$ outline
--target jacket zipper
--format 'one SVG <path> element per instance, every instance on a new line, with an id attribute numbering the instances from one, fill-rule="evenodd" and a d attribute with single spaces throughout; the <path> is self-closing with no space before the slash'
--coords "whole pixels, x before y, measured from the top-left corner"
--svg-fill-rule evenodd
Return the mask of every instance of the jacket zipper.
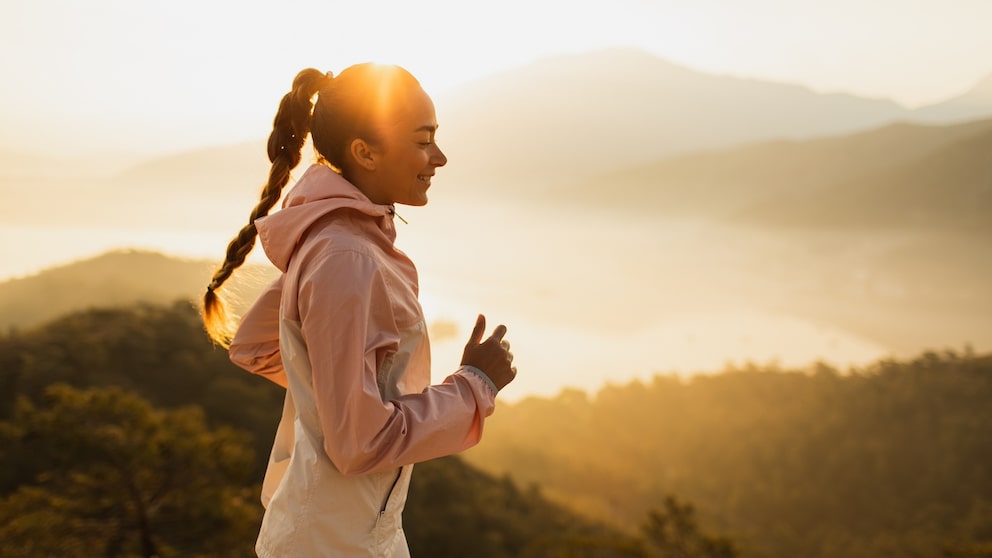
<path id="1" fill-rule="evenodd" d="M 388 504 L 392 497 L 394 491 L 401 477 L 403 472 L 403 468 L 401 467 L 398 472 L 397 476 L 393 481 L 388 492 L 387 493 L 385 501 L 383 503 L 378 515 L 377 524 L 384 517 Z"/>

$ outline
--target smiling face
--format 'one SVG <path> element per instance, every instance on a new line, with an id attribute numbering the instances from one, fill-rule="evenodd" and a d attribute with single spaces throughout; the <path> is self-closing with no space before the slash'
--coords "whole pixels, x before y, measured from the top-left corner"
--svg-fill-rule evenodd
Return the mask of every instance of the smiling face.
<path id="1" fill-rule="evenodd" d="M 437 124 L 434 106 L 429 96 L 419 87 L 413 90 L 401 106 L 394 107 L 389 118 L 380 125 L 379 141 L 367 146 L 368 151 L 365 155 L 371 163 L 357 185 L 374 203 L 383 204 L 425 205 L 428 200 L 427 191 L 437 168 L 446 164 L 447 160 L 435 141 Z"/>

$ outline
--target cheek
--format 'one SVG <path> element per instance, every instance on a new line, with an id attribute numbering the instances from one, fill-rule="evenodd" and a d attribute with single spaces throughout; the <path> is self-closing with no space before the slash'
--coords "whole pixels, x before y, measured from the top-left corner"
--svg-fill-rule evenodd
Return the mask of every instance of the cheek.
<path id="1" fill-rule="evenodd" d="M 429 157 L 425 151 L 421 150 L 409 157 L 409 168 L 419 173 L 421 171 L 428 165 Z"/>

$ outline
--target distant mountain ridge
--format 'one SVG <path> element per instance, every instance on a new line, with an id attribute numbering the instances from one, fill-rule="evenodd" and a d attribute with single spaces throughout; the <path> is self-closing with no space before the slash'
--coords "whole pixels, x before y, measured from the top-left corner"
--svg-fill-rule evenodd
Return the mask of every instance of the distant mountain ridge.
<path id="1" fill-rule="evenodd" d="M 508 195 L 539 193 L 669 158 L 772 141 L 793 141 L 853 134 L 898 122 L 941 124 L 992 117 L 992 76 L 958 97 L 913 111 L 885 99 L 865 99 L 845 94 L 819 94 L 803 86 L 701 73 L 636 49 L 613 49 L 547 59 L 470 83 L 437 96 L 440 144 L 449 156 L 449 165 L 438 173 L 437 184 L 450 197 L 489 195 L 495 191 Z M 136 215 L 151 196 L 170 203 L 170 210 L 133 219 L 165 225 L 162 214 L 177 215 L 186 227 L 209 221 L 212 213 L 238 220 L 266 178 L 268 167 L 263 141 L 269 130 L 258 130 L 259 141 L 165 155 L 125 167 L 99 184 L 86 186 L 93 196 L 115 200 L 115 206 L 136 206 L 136 211 L 111 211 L 102 204 L 92 209 L 100 219 L 114 220 Z M 48 207 L 29 197 L 42 188 L 76 193 L 68 177 L 36 184 L 24 172 L 47 166 L 44 156 L 18 166 L 15 174 L 0 175 L 0 185 L 11 192 L 42 220 Z M 0 161 L 16 161 L 22 155 L 0 156 Z M 311 160 L 308 146 L 304 161 Z"/>
<path id="2" fill-rule="evenodd" d="M 820 94 L 801 86 L 703 73 L 682 67 L 638 49 L 614 49 L 548 59 L 464 86 L 439 98 L 440 141 L 447 146 L 452 163 L 449 171 L 462 181 L 494 179 L 507 189 L 516 190 L 571 183 L 578 179 L 672 156 L 777 139 L 803 139 L 852 133 L 899 121 L 946 122 L 992 115 L 992 98 L 978 90 L 922 111 L 912 111 L 890 100 L 866 99 L 846 94 Z M 481 169 L 491 170 L 495 176 L 478 176 Z"/>
<path id="3" fill-rule="evenodd" d="M 947 100 L 919 108 L 913 112 L 914 119 L 922 121 L 939 122 L 960 121 L 988 117 L 992 108 L 992 75 L 989 75 L 975 85 L 965 93 Z"/>
<path id="4" fill-rule="evenodd" d="M 954 231 L 983 234 L 992 233 L 992 222 L 986 217 L 992 213 L 992 119 L 953 125 L 898 123 L 851 135 L 802 140 L 776 141 L 663 159 L 651 164 L 633 167 L 554 190 L 547 197 L 565 203 L 632 209 L 658 216 L 701 217 L 720 220 L 727 219 L 761 225 L 784 225 L 833 229 L 895 227 L 917 230 Z M 604 185 L 608 185 L 610 196 L 604 196 Z"/>
<path id="5" fill-rule="evenodd" d="M 974 235 L 988 239 L 992 236 L 992 119 L 980 122 L 936 129 L 933 134 L 946 141 L 937 143 L 925 154 L 821 188 L 778 199 L 770 199 L 743 212 L 738 217 L 753 223 L 856 230 L 896 228 L 905 230 Z M 895 151 L 901 148 L 900 141 L 891 145 Z"/>

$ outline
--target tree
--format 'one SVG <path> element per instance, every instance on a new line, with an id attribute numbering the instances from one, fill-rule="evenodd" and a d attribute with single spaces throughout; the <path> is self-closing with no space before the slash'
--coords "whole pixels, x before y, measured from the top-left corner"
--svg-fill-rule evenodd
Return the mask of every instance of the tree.
<path id="1" fill-rule="evenodd" d="M 0 421 L 10 418 L 16 396 L 22 395 L 36 401 L 48 386 L 61 382 L 79 389 L 115 386 L 137 394 L 157 408 L 202 407 L 210 426 L 228 426 L 251 434 L 255 455 L 254 478 L 261 479 L 265 468 L 273 434 L 281 414 L 285 390 L 273 383 L 248 373 L 231 363 L 226 351 L 212 345 L 203 330 L 202 321 L 195 307 L 188 302 L 179 301 L 169 306 L 138 305 L 118 308 L 95 308 L 64 316 L 42 327 L 0 338 Z"/>
<path id="2" fill-rule="evenodd" d="M 649 555 L 659 558 L 737 558 L 738 552 L 731 540 L 722 537 L 706 535 L 700 531 L 696 521 L 694 508 L 691 504 L 678 502 L 673 496 L 667 496 L 664 502 L 664 510 L 651 510 L 641 530 L 650 548 Z"/>
<path id="3" fill-rule="evenodd" d="M 418 464 L 412 478 L 408 501 L 404 515 L 404 526 L 412 555 L 436 558 L 460 557 L 489 558 L 644 558 L 637 540 L 602 524 L 590 521 L 546 500 L 535 486 L 521 491 L 509 477 L 496 478 L 485 474 L 469 466 L 457 456 L 449 456 Z"/>
<path id="4" fill-rule="evenodd" d="M 253 502 L 255 491 L 247 487 L 253 458 L 245 436 L 227 428 L 208 430 L 200 409 L 155 410 L 139 396 L 114 388 L 79 390 L 61 384 L 47 388 L 40 406 L 21 398 L 10 421 L 0 423 L 0 447 L 5 448 L 3 461 L 22 478 L 0 501 L 0 556 L 60 556 L 155 557 L 248 556 L 258 527 L 260 508 Z"/>

